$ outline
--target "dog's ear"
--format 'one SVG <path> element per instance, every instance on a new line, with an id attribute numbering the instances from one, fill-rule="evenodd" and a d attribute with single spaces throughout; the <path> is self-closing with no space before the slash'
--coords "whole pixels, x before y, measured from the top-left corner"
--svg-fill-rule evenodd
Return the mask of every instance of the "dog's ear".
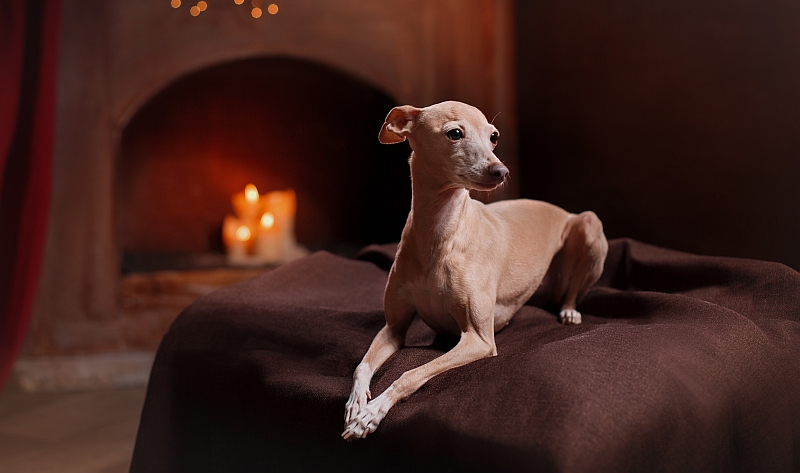
<path id="1" fill-rule="evenodd" d="M 416 120 L 421 110 L 409 105 L 404 105 L 392 109 L 387 116 L 379 134 L 379 141 L 384 144 L 390 144 L 403 142 L 412 131 L 416 123 Z"/>

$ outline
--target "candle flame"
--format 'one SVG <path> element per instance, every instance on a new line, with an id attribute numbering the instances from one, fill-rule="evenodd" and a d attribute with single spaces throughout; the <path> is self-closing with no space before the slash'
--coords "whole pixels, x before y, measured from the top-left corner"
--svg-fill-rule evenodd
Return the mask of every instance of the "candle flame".
<path id="1" fill-rule="evenodd" d="M 257 189 L 255 185 L 251 184 L 247 184 L 245 188 L 245 197 L 248 202 L 257 202 L 259 199 L 259 194 Z"/>
<path id="2" fill-rule="evenodd" d="M 274 217 L 272 213 L 268 212 L 264 213 L 261 219 L 261 226 L 267 229 L 271 228 L 274 224 Z"/>
<path id="3" fill-rule="evenodd" d="M 251 237 L 251 233 L 250 229 L 246 226 L 245 225 L 241 225 L 236 229 L 235 236 L 237 240 L 242 241 L 246 241 L 250 239 Z"/>

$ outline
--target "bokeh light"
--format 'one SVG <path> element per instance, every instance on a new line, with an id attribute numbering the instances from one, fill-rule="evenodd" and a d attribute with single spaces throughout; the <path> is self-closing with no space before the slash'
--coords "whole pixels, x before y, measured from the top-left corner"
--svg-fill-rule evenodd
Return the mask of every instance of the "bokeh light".
<path id="1" fill-rule="evenodd" d="M 259 193 L 256 186 L 250 183 L 245 186 L 245 197 L 248 202 L 257 202 L 259 199 Z"/>
<path id="2" fill-rule="evenodd" d="M 263 215 L 260 222 L 262 227 L 266 228 L 267 229 L 271 228 L 274 224 L 274 216 L 271 212 L 267 212 L 263 214 Z"/>
<path id="3" fill-rule="evenodd" d="M 250 239 L 251 237 L 251 233 L 250 229 L 246 226 L 242 225 L 243 226 L 239 226 L 235 232 L 235 238 L 240 241 L 246 241 Z"/>

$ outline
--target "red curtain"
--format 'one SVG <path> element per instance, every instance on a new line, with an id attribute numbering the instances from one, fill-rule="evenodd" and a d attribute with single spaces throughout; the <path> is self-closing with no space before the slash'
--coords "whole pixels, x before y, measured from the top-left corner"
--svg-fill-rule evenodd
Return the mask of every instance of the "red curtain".
<path id="1" fill-rule="evenodd" d="M 44 250 L 50 199 L 56 93 L 57 52 L 61 14 L 61 0 L 0 0 L 0 391 L 4 386 L 23 343 L 34 301 Z"/>

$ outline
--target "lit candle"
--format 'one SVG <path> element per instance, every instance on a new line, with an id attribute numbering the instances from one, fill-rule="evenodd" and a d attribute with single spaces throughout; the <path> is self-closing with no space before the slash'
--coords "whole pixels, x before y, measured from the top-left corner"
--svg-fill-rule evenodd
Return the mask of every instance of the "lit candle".
<path id="1" fill-rule="evenodd" d="M 243 192 L 239 192 L 232 197 L 232 203 L 237 216 L 227 215 L 223 224 L 223 240 L 229 262 L 236 264 L 282 263 L 304 256 L 309 252 L 297 243 L 294 233 L 296 206 L 296 194 L 292 189 L 270 192 L 260 196 L 254 184 L 248 184 Z"/>
<path id="2" fill-rule="evenodd" d="M 273 225 L 270 226 L 275 239 L 274 245 L 276 246 L 276 259 L 283 261 L 288 261 L 287 250 L 291 242 L 291 235 L 293 232 L 293 223 L 296 204 L 294 193 L 291 189 L 284 191 L 273 191 L 264 195 L 262 200 L 263 204 L 263 209 L 268 213 L 273 216 Z"/>
<path id="3" fill-rule="evenodd" d="M 262 204 L 260 201 L 260 197 L 256 186 L 252 184 L 247 184 L 244 191 L 236 194 L 232 197 L 232 204 L 237 217 L 246 222 L 255 222 L 260 217 Z"/>
<path id="4" fill-rule="evenodd" d="M 230 215 L 225 217 L 223 224 L 223 241 L 227 256 L 229 262 L 239 264 L 247 261 L 249 251 L 252 241 L 252 231 L 245 223 Z"/>
<path id="5" fill-rule="evenodd" d="M 281 240 L 280 235 L 275 224 L 275 216 L 270 212 L 265 212 L 261 218 L 255 245 L 255 251 L 256 255 L 268 263 L 283 262 L 281 251 Z"/>

